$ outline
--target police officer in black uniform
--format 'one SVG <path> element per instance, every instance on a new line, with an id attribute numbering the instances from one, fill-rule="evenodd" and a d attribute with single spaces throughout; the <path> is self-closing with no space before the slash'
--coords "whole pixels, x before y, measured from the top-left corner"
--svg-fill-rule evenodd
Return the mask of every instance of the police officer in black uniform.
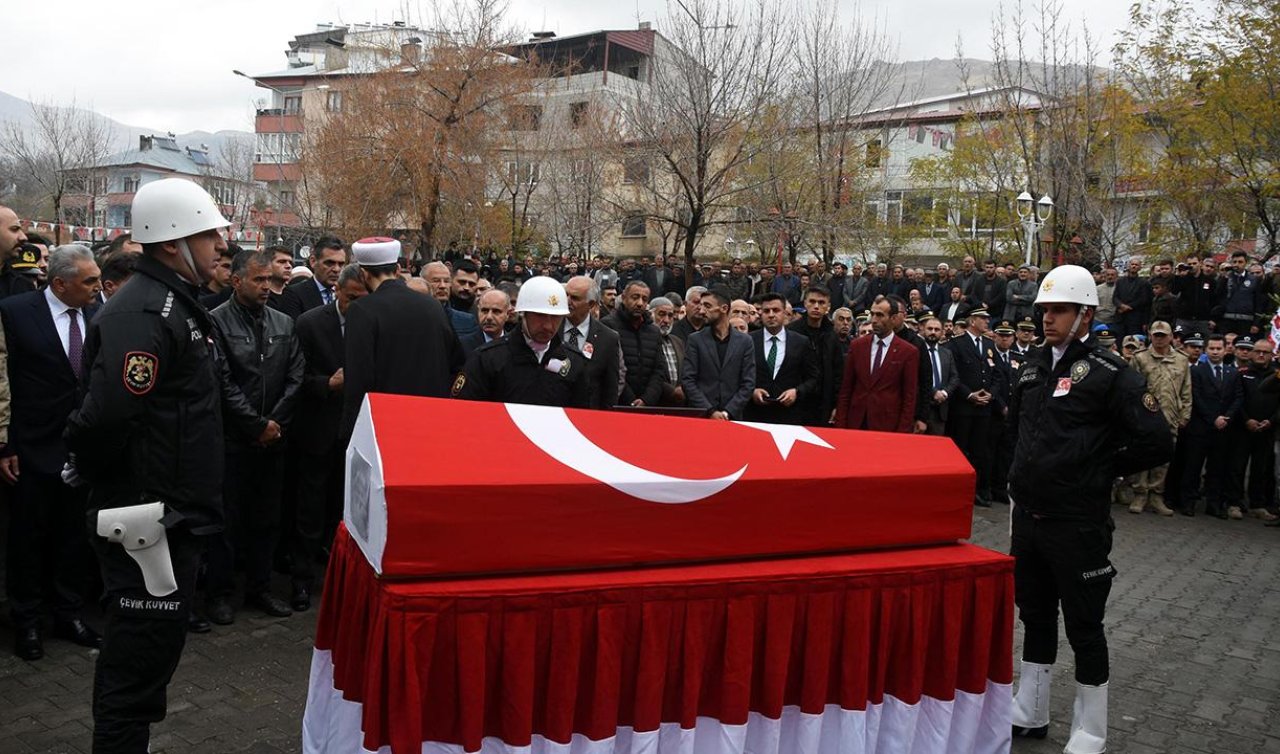
<path id="1" fill-rule="evenodd" d="M 989 450 L 990 424 L 994 410 L 994 390 L 996 382 L 994 345 L 985 335 L 990 318 L 986 309 L 980 307 L 967 311 L 967 331 L 949 340 L 947 346 L 953 354 L 960 385 L 950 399 L 947 433 L 969 461 L 976 473 L 975 506 L 991 507 L 991 460 Z"/>
<path id="2" fill-rule="evenodd" d="M 104 645 L 95 667 L 93 754 L 141 754 L 147 751 L 150 724 L 166 717 L 166 688 L 181 657 L 198 566 L 207 538 L 222 528 L 223 426 L 220 407 L 219 370 L 211 319 L 197 301 L 199 285 L 211 278 L 225 243 L 219 230 L 229 225 L 210 196 L 193 182 L 164 178 L 141 187 L 133 201 L 134 238 L 145 247 L 132 280 L 94 316 L 86 339 L 85 362 L 88 367 L 82 404 L 70 417 L 66 436 L 73 460 L 62 474 L 69 484 L 90 483 L 90 525 L 104 583 L 106 622 Z M 137 520 L 128 513 L 163 507 L 162 522 L 167 557 L 142 557 L 100 537 L 99 511 L 111 509 L 108 520 Z M 155 587 L 166 571 L 163 561 L 171 565 L 174 589 Z"/>
<path id="3" fill-rule="evenodd" d="M 1173 455 L 1172 436 L 1155 398 L 1146 390 L 1146 381 L 1119 356 L 1100 347 L 1089 334 L 1098 300 L 1093 277 L 1082 267 L 1067 265 L 1053 269 L 1042 281 L 1035 304 L 1043 309 L 1044 347 L 1024 364 L 1014 380 L 1008 420 L 1010 432 L 1016 433 L 1013 465 L 1009 476 L 1012 508 L 1012 554 L 1015 558 L 1015 597 L 1025 634 L 1021 674 L 1012 717 L 1014 736 L 1045 737 L 1049 721 L 1049 691 L 1058 644 L 1057 618 L 1060 605 L 1068 638 L 1075 655 L 1077 689 L 1070 735 L 1065 751 L 1069 754 L 1099 754 L 1106 751 L 1108 658 L 1103 622 L 1105 605 L 1116 570 L 1109 561 L 1114 526 L 1110 514 L 1112 480 L 1164 463 Z"/>
<path id="4" fill-rule="evenodd" d="M 546 275 L 529 279 L 520 289 L 516 309 L 520 316 L 519 331 L 479 347 L 472 353 L 463 372 L 457 376 L 452 389 L 453 396 L 465 399 L 583 408 L 589 407 L 589 388 L 586 371 L 587 364 L 580 354 L 567 347 L 558 335 L 561 323 L 568 313 L 567 295 L 562 284 Z"/>

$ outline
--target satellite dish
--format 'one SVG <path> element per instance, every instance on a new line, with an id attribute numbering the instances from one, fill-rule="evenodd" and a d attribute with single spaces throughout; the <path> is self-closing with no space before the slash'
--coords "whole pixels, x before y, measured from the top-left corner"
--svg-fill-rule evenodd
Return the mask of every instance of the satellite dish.
<path id="1" fill-rule="evenodd" d="M 299 256 L 303 259 L 307 259 L 311 256 L 312 252 L 312 247 L 308 245 L 305 245 L 299 248 Z"/>

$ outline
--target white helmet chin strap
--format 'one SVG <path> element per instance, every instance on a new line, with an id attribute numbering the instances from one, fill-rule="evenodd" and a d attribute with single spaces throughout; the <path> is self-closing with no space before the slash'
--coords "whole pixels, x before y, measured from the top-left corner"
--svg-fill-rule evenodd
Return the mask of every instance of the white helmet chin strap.
<path id="1" fill-rule="evenodd" d="M 190 281 L 199 286 L 205 282 L 201 277 L 197 269 L 189 248 L 184 238 L 177 240 L 175 243 L 180 253 L 182 258 L 187 265 L 194 279 Z"/>
<path id="2" fill-rule="evenodd" d="M 1084 305 L 1080 305 L 1075 319 L 1067 339 L 1068 342 L 1073 339 L 1077 339 L 1077 333 L 1082 322 L 1085 311 L 1090 308 Z"/>

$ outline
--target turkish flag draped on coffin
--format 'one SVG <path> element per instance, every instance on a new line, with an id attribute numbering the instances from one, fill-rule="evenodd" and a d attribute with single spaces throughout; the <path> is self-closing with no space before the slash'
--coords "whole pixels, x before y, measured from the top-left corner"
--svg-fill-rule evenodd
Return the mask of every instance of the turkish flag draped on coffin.
<path id="1" fill-rule="evenodd" d="M 970 535 L 974 472 L 948 438 L 731 422 L 374 394 L 367 396 L 347 453 L 346 525 L 376 571 L 384 577 L 411 578 L 468 574 L 568 570 L 780 556 L 952 542 Z"/>

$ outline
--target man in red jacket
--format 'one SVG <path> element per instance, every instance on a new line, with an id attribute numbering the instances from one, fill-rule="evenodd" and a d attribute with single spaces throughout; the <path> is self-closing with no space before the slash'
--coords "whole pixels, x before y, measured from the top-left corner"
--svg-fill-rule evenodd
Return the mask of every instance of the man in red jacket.
<path id="1" fill-rule="evenodd" d="M 913 345 L 894 335 L 891 319 L 900 305 L 895 301 L 883 297 L 871 306 L 872 333 L 855 340 L 849 348 L 836 407 L 835 427 L 909 433 L 913 427 L 917 389 L 919 353 Z"/>

